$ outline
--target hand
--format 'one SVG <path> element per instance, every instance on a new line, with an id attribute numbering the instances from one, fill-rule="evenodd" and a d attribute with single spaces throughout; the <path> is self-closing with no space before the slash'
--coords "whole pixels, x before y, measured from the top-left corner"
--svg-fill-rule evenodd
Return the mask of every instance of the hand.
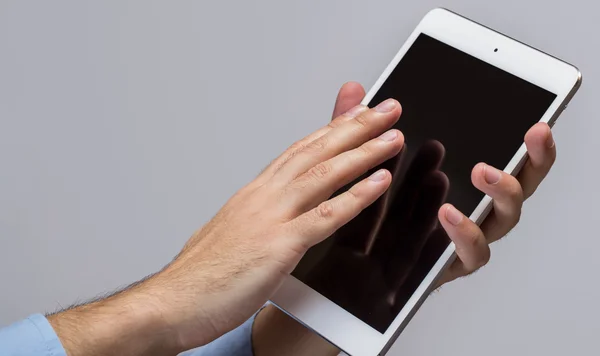
<path id="1" fill-rule="evenodd" d="M 505 236 L 519 222 L 524 201 L 532 195 L 549 172 L 556 159 L 556 146 L 549 126 L 545 123 L 536 123 L 526 134 L 524 138 L 529 158 L 516 178 L 500 170 L 482 163 L 475 166 L 472 172 L 472 182 L 474 186 L 493 199 L 493 209 L 484 221 L 479 227 L 460 213 L 451 205 L 442 206 L 438 215 L 442 225 L 455 245 L 458 258 L 446 271 L 440 282 L 440 285 L 472 273 L 487 263 L 490 257 L 489 245 Z"/>
<path id="2" fill-rule="evenodd" d="M 449 187 L 448 178 L 439 170 L 445 151 L 439 141 L 429 141 L 422 146 L 410 162 L 403 162 L 410 148 L 405 145 L 401 154 L 383 164 L 392 174 L 392 184 L 383 196 L 354 219 L 339 229 L 325 242 L 307 252 L 306 258 L 293 274 L 312 288 L 380 331 L 384 331 L 393 320 L 406 301 L 397 302 L 397 295 L 417 264 L 422 251 L 437 223 L 437 211 L 444 201 Z"/>
<path id="3" fill-rule="evenodd" d="M 403 144 L 403 137 L 398 130 L 387 131 L 400 117 L 400 105 L 394 100 L 389 100 L 372 109 L 356 106 L 337 118 L 330 124 L 293 145 L 253 181 L 233 196 L 208 224 L 191 238 L 175 261 L 147 283 L 148 289 L 160 296 L 162 302 L 160 307 L 166 323 L 185 349 L 204 344 L 231 330 L 249 317 L 267 301 L 309 248 L 325 239 L 378 198 L 389 186 L 392 177 L 387 170 L 379 170 L 355 185 L 347 192 L 328 200 L 334 192 L 375 166 L 398 154 Z"/>
<path id="4" fill-rule="evenodd" d="M 489 244 L 506 235 L 518 222 L 524 200 L 531 196 L 552 167 L 556 156 L 556 150 L 550 129 L 545 123 L 537 123 L 524 135 L 529 157 L 517 178 L 502 172 L 499 172 L 493 168 L 482 164 L 475 165 L 472 174 L 473 185 L 493 198 L 493 209 L 482 225 L 478 226 L 448 204 L 441 207 L 437 215 L 443 229 L 435 229 L 426 241 L 427 244 L 436 244 L 441 250 L 447 246 L 449 237 L 456 245 L 457 259 L 443 274 L 438 286 L 474 272 L 488 262 L 490 255 Z M 337 351 L 333 350 L 329 344 L 272 306 L 268 306 L 258 316 L 255 324 L 253 338 L 257 356 L 263 356 L 283 354 L 290 355 L 336 355 Z M 360 84 L 351 82 L 344 85 L 339 92 L 334 111 L 334 117 L 361 102 L 365 94 L 364 90 Z M 412 261 L 413 265 L 420 266 L 419 262 Z M 369 210 L 378 209 L 375 204 Z M 416 283 L 409 280 L 404 283 Z"/>
<path id="5" fill-rule="evenodd" d="M 206 344 L 241 324 L 260 308 L 272 295 L 310 247 L 322 241 L 357 215 L 385 192 L 391 181 L 391 174 L 383 168 L 362 180 L 345 193 L 330 198 L 333 193 L 374 167 L 397 155 L 403 146 L 403 135 L 397 130 L 388 130 L 400 117 L 401 107 L 396 100 L 388 100 L 371 109 L 358 105 L 337 116 L 331 123 L 293 145 L 267 167 L 257 178 L 234 195 L 209 223 L 193 235 L 173 262 L 157 274 L 110 298 L 53 315 L 49 319 L 70 356 L 87 354 L 100 355 L 125 354 L 130 355 L 173 354 Z"/>
<path id="6" fill-rule="evenodd" d="M 366 178 L 346 192 L 327 201 L 334 192 L 371 168 L 398 154 L 403 144 L 401 133 L 395 130 L 383 133 L 399 119 L 400 107 L 396 101 L 390 100 L 371 110 L 357 106 L 340 116 L 327 126 L 295 144 L 274 162 L 254 181 L 237 193 L 207 225 L 189 241 L 178 258 L 156 278 L 157 286 L 169 286 L 168 298 L 168 319 L 185 347 L 195 346 L 212 340 L 240 324 L 267 301 L 309 248 L 323 240 L 373 202 L 388 188 L 391 178 L 389 172 L 381 170 Z"/>

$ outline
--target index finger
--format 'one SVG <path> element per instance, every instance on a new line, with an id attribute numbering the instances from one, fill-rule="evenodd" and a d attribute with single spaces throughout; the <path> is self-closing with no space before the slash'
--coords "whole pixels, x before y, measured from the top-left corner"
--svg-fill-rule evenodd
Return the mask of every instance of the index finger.
<path id="1" fill-rule="evenodd" d="M 368 141 L 378 136 L 391 127 L 398 121 L 401 113 L 401 107 L 398 101 L 391 99 L 387 99 L 373 108 L 363 112 L 351 120 L 346 121 L 334 129 L 309 144 L 303 149 L 298 152 L 279 169 L 275 175 L 275 184 L 286 185 L 315 166 L 342 153 L 356 148 Z"/>
<path id="2" fill-rule="evenodd" d="M 356 82 L 346 82 L 340 89 L 336 98 L 336 102 L 334 107 L 332 120 L 330 123 L 305 137 L 291 146 L 284 152 L 267 166 L 255 181 L 255 184 L 260 185 L 266 180 L 273 176 L 284 164 L 298 152 L 303 149 L 306 145 L 322 136 L 345 121 L 350 120 L 362 112 L 367 109 L 367 107 L 359 105 L 365 95 L 364 87 Z"/>

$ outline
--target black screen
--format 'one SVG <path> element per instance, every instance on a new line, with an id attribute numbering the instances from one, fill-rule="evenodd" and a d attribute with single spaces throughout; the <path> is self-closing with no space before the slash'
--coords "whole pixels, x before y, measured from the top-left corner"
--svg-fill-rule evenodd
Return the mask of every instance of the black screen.
<path id="1" fill-rule="evenodd" d="M 436 213 L 444 202 L 450 202 L 469 217 L 484 196 L 471 184 L 471 170 L 480 161 L 504 169 L 519 148 L 528 129 L 541 118 L 557 95 L 421 33 L 369 104 L 371 108 L 388 98 L 395 98 L 402 104 L 403 114 L 395 126 L 405 135 L 405 146 L 400 154 L 364 175 L 362 179 L 381 167 L 387 168 L 393 175 L 391 187 L 380 199 L 322 243 L 310 249 L 293 272 L 294 276 L 330 300 L 383 334 L 449 244 L 449 239 L 439 224 Z M 354 182 L 335 194 L 347 190 Z"/>

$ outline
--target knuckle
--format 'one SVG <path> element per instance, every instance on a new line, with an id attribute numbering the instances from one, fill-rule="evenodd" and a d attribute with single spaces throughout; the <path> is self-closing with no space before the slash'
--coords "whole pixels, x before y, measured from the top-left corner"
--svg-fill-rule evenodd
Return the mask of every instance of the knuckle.
<path id="1" fill-rule="evenodd" d="M 356 202 L 360 201 L 360 195 L 356 187 L 351 187 L 347 192 L 348 197 L 353 201 Z"/>
<path id="2" fill-rule="evenodd" d="M 363 144 L 357 148 L 357 152 L 358 156 L 363 157 L 368 157 L 372 155 L 373 153 L 372 149 L 370 148 L 365 144 Z"/>
<path id="3" fill-rule="evenodd" d="M 305 143 L 301 141 L 297 141 L 299 142 L 296 142 L 289 147 L 287 151 L 288 151 L 287 154 L 293 154 L 293 152 L 299 151 L 305 147 Z"/>
<path id="4" fill-rule="evenodd" d="M 361 114 L 354 119 L 354 122 L 362 128 L 368 127 L 369 125 L 369 123 L 366 116 L 363 114 Z"/>
<path id="5" fill-rule="evenodd" d="M 327 140 L 323 137 L 321 137 L 305 146 L 305 150 L 309 152 L 310 153 L 318 153 L 324 150 L 327 146 Z"/>
<path id="6" fill-rule="evenodd" d="M 480 244 L 484 244 L 485 243 L 485 239 L 481 234 L 474 230 L 472 230 L 465 233 L 465 242 L 472 248 L 477 248 Z"/>
<path id="7" fill-rule="evenodd" d="M 349 155 L 350 160 L 355 161 L 361 161 L 372 156 L 373 154 L 373 149 L 368 147 L 365 143 L 364 145 L 359 146 L 352 152 L 350 152 L 350 157 Z"/>
<path id="8" fill-rule="evenodd" d="M 330 218 L 333 214 L 333 205 L 330 201 L 326 201 L 319 204 L 316 209 L 316 214 L 318 218 L 323 219 Z"/>
<path id="9" fill-rule="evenodd" d="M 305 147 L 305 143 L 301 142 L 296 142 L 287 149 L 283 156 L 285 156 L 284 161 L 289 158 L 294 156 L 294 155 L 300 151 Z"/>
<path id="10" fill-rule="evenodd" d="M 521 186 L 516 179 L 515 179 L 512 185 L 511 183 L 507 189 L 507 194 L 510 198 L 513 201 L 518 202 L 522 202 L 524 198 L 523 199 L 524 195 L 523 190 Z"/>
<path id="11" fill-rule="evenodd" d="M 331 168 L 330 165 L 322 162 L 318 164 L 309 170 L 309 175 L 312 179 L 317 180 L 322 180 L 331 172 Z"/>
<path id="12" fill-rule="evenodd" d="M 338 116 L 340 117 L 336 117 L 336 118 L 329 122 L 327 126 L 332 129 L 335 128 L 336 128 L 341 125 L 344 121 L 346 121 L 344 116 Z"/>
<path id="13" fill-rule="evenodd" d="M 305 146 L 305 142 L 299 141 L 290 146 L 282 155 L 271 163 L 271 167 L 273 164 L 275 172 L 279 171 L 282 167 L 299 153 Z"/>

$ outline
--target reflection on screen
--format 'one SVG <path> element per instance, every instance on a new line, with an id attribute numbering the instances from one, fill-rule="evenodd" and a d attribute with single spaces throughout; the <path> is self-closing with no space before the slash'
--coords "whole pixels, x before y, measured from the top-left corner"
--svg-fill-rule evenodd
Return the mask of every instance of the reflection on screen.
<path id="1" fill-rule="evenodd" d="M 484 196 L 471 183 L 471 170 L 480 161 L 503 169 L 521 145 L 526 131 L 543 116 L 556 95 L 423 34 L 421 34 L 368 105 L 374 106 L 388 98 L 396 98 L 403 105 L 403 115 L 395 126 L 404 133 L 406 145 L 399 155 L 383 164 L 393 175 L 392 185 L 386 193 L 370 207 L 324 242 L 310 249 L 293 273 L 295 277 L 380 332 L 384 333 L 449 244 L 449 239 L 438 223 L 437 211 L 444 202 L 452 203 L 466 215 L 470 215 Z M 366 173 L 361 179 L 378 170 L 381 166 Z M 354 182 L 337 193 L 347 190 Z"/>

